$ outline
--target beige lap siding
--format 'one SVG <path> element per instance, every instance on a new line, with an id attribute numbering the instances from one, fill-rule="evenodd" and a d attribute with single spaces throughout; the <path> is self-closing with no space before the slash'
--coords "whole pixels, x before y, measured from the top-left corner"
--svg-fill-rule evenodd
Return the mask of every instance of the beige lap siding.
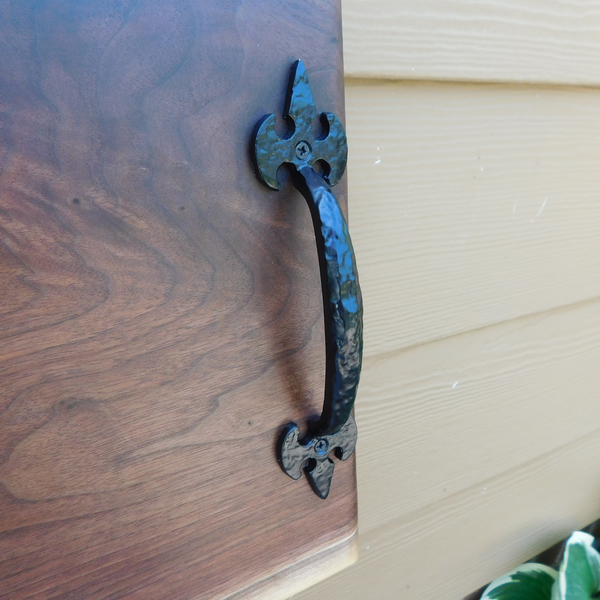
<path id="1" fill-rule="evenodd" d="M 346 97 L 349 144 L 349 217 L 365 299 L 365 364 L 357 405 L 360 559 L 355 566 L 297 595 L 293 600 L 456 600 L 600 516 L 600 89 L 591 87 L 600 83 L 600 2 L 527 1 L 522 3 L 345 0 Z"/>
<path id="2" fill-rule="evenodd" d="M 343 0 L 344 51 L 346 76 L 354 78 L 423 79 L 462 81 L 488 81 L 596 85 L 600 84 L 600 0 L 512 0 L 508 1 L 480 0 Z"/>
<path id="3" fill-rule="evenodd" d="M 594 89 L 473 84 L 368 82 L 347 85 L 346 96 L 350 152 L 348 177 L 350 224 L 365 297 L 365 352 L 368 357 L 600 296 L 600 92 Z"/>
<path id="4" fill-rule="evenodd" d="M 375 529 L 360 532 L 359 561 L 348 569 L 295 596 L 293 600 L 394 600 L 413 599 L 458 600 L 515 566 L 564 538 L 573 530 L 600 517 L 598 497 L 600 492 L 600 431 L 596 431 L 569 444 L 450 496 L 446 500 L 425 506 L 409 515 L 395 519 Z"/>

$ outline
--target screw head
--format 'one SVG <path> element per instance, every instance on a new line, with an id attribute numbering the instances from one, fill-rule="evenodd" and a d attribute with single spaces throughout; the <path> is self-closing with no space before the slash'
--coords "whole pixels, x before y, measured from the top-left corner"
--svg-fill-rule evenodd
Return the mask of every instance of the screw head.
<path id="1" fill-rule="evenodd" d="M 318 439 L 315 443 L 315 452 L 319 455 L 323 455 L 327 452 L 329 448 L 329 444 L 327 440 L 325 439 Z"/>
<path id="2" fill-rule="evenodd" d="M 296 157 L 300 160 L 303 161 L 307 160 L 311 155 L 312 149 L 309 143 L 303 140 L 296 145 L 295 150 Z"/>

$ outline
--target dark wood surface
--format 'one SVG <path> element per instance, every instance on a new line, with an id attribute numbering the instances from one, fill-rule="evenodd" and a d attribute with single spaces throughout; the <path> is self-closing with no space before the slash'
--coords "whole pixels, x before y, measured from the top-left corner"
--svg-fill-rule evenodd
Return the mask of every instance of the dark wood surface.
<path id="1" fill-rule="evenodd" d="M 318 108 L 344 115 L 339 4 L 328 0 L 277 1 L 183 0 L 2 0 L 0 10 L 0 598 L 192 600 L 224 597 L 350 536 L 356 527 L 355 461 L 337 462 L 330 498 L 322 502 L 303 480 L 295 482 L 280 471 L 273 452 L 281 425 L 319 412 L 323 394 L 324 346 L 319 273 L 310 216 L 304 201 L 288 184 L 277 194 L 255 180 L 247 150 L 253 125 L 263 114 L 282 110 L 289 67 L 296 58 L 304 59 Z M 345 180 L 335 190 L 345 206 Z"/>

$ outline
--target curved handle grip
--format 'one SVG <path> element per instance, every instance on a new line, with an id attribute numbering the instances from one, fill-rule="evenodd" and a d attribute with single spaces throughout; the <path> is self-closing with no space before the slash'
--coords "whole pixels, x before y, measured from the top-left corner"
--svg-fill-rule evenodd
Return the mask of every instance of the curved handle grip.
<path id="1" fill-rule="evenodd" d="M 344 426 L 351 415 L 354 404 L 361 371 L 363 342 L 362 337 L 362 300 L 353 248 L 345 219 L 335 198 L 325 180 L 310 167 L 306 166 L 295 171 L 294 184 L 307 200 L 313 220 L 320 266 L 324 306 L 326 341 L 326 381 L 323 411 L 319 421 L 311 427 L 313 437 L 334 434 Z"/>
<path id="2" fill-rule="evenodd" d="M 346 137 L 341 121 L 332 113 L 322 113 L 320 117 L 324 132 L 320 138 L 313 137 L 311 126 L 317 115 L 305 69 L 301 61 L 297 61 L 292 70 L 284 114 L 292 133 L 282 140 L 275 132 L 275 115 L 268 115 L 258 123 L 253 144 L 254 158 L 259 178 L 272 189 L 279 189 L 277 170 L 284 163 L 294 166 L 293 183 L 306 199 L 312 216 L 319 259 L 323 295 L 326 341 L 326 378 L 323 411 L 318 421 L 309 423 L 309 432 L 302 439 L 297 425 L 291 422 L 284 428 L 278 444 L 278 459 L 284 471 L 295 480 L 301 477 L 303 465 L 315 493 L 324 500 L 329 493 L 335 463 L 328 457 L 333 450 L 339 459 L 345 460 L 354 452 L 357 436 L 356 425 L 351 414 L 356 396 L 362 361 L 362 300 L 353 250 L 346 222 L 330 186 L 338 182 L 345 169 L 347 153 Z M 322 177 L 312 167 L 318 161 L 325 166 Z"/>

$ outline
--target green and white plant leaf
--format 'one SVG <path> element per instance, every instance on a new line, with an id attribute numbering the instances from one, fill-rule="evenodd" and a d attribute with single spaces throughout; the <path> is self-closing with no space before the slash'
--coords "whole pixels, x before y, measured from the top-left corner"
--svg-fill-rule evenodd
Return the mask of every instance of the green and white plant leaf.
<path id="1" fill-rule="evenodd" d="M 583 532 L 574 532 L 567 542 L 563 559 L 559 571 L 557 580 L 553 589 L 552 600 L 588 600 L 592 598 L 597 598 L 600 590 L 600 555 L 592 546 L 595 537 Z"/>
<path id="2" fill-rule="evenodd" d="M 557 571 L 542 564 L 532 563 L 525 563 L 514 569 L 492 582 L 483 593 L 481 600 L 551 600 L 553 587 L 558 577 Z"/>

